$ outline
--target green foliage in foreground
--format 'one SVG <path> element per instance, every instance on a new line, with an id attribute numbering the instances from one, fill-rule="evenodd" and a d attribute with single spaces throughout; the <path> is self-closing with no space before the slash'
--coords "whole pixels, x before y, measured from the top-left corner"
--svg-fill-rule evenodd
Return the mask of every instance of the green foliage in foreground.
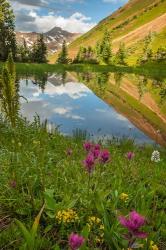
<path id="1" fill-rule="evenodd" d="M 37 118 L 32 124 L 20 119 L 17 121 L 17 125 L 14 129 L 4 120 L 0 118 L 0 170 L 1 174 L 0 191 L 0 224 L 1 228 L 0 243 L 0 248 L 8 250 L 13 249 L 41 249 L 45 250 L 54 249 L 68 249 L 68 237 L 72 232 L 76 232 L 84 236 L 86 240 L 85 244 L 82 249 L 127 249 L 127 241 L 122 237 L 126 230 L 122 228 L 118 221 L 119 214 L 127 215 L 130 211 L 134 209 L 147 218 L 147 224 L 143 230 L 149 233 L 148 240 L 139 240 L 138 242 L 144 245 L 142 249 L 155 249 L 149 246 L 152 239 L 155 244 L 164 248 L 166 231 L 165 229 L 166 217 L 164 210 L 166 206 L 165 199 L 166 190 L 165 185 L 166 174 L 165 169 L 166 163 L 165 150 L 161 148 L 157 149 L 161 152 L 161 161 L 157 163 L 151 162 L 151 155 L 154 149 L 149 146 L 136 146 L 130 141 L 124 140 L 120 142 L 112 141 L 101 147 L 109 149 L 111 156 L 111 161 L 104 165 L 97 163 L 94 170 L 89 179 L 87 172 L 82 163 L 87 154 L 83 148 L 81 138 L 79 138 L 77 133 L 74 138 L 63 137 L 56 131 L 51 134 L 47 132 L 46 126 L 41 126 Z M 131 160 L 126 159 L 126 153 L 129 151 L 135 152 L 135 157 Z M 62 210 L 65 210 L 65 216 L 62 216 Z M 127 200 L 122 194 L 123 193 L 127 194 Z M 93 217 L 99 218 L 100 220 L 92 220 Z M 92 217 L 90 222 L 88 217 Z"/>

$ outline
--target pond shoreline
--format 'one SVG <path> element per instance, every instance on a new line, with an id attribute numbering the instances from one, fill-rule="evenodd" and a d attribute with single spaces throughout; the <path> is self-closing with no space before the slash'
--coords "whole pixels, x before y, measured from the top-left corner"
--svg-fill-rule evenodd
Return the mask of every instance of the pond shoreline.
<path id="1" fill-rule="evenodd" d="M 16 63 L 16 68 L 17 72 L 22 71 L 20 72 L 26 71 L 24 72 L 30 73 L 38 71 L 38 72 L 42 71 L 49 72 L 60 71 L 58 72 L 69 71 L 73 71 L 84 72 L 88 71 L 97 72 L 115 72 L 113 71 L 121 72 L 132 73 L 144 75 L 152 77 L 159 76 L 161 77 L 159 78 L 165 78 L 166 76 L 166 64 L 164 63 L 151 63 L 140 66 L 127 66 L 103 65 L 83 64 L 72 64 L 68 65 L 58 64 L 43 64 L 23 63 Z M 4 63 L 0 61 L 0 71 Z"/>

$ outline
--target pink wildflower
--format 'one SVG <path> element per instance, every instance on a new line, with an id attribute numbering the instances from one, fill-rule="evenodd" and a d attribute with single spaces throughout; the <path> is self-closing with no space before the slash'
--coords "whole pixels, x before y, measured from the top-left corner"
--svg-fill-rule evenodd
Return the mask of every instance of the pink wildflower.
<path id="1" fill-rule="evenodd" d="M 100 150 L 100 148 L 101 148 L 99 144 L 95 144 L 94 146 L 94 150 Z"/>
<path id="2" fill-rule="evenodd" d="M 110 152 L 107 150 L 103 150 L 100 154 L 100 159 L 102 163 L 105 163 L 109 161 L 110 157 Z"/>
<path id="3" fill-rule="evenodd" d="M 92 172 L 94 167 L 95 161 L 94 157 L 92 153 L 90 153 L 83 162 L 85 166 L 85 167 L 90 175 L 91 171 Z"/>
<path id="4" fill-rule="evenodd" d="M 88 152 L 91 150 L 92 146 L 93 145 L 89 142 L 85 142 L 83 145 L 84 149 Z"/>
<path id="5" fill-rule="evenodd" d="M 72 233 L 69 237 L 69 245 L 72 250 L 76 250 L 80 248 L 83 244 L 85 240 L 83 237 L 77 234 Z"/>
<path id="6" fill-rule="evenodd" d="M 132 152 L 128 152 L 126 155 L 127 159 L 130 160 L 134 158 L 135 154 Z"/>
<path id="7" fill-rule="evenodd" d="M 123 216 L 120 216 L 119 219 L 121 225 L 128 229 L 131 234 L 137 238 L 145 238 L 147 237 L 147 233 L 140 231 L 139 232 L 140 227 L 144 226 L 146 222 L 145 218 L 139 214 L 135 211 L 131 211 L 133 212 L 130 212 L 129 217 L 128 219 Z"/>
<path id="8" fill-rule="evenodd" d="M 95 159 L 97 159 L 98 158 L 100 154 L 100 150 L 98 149 L 94 149 L 93 148 L 92 153 Z"/>

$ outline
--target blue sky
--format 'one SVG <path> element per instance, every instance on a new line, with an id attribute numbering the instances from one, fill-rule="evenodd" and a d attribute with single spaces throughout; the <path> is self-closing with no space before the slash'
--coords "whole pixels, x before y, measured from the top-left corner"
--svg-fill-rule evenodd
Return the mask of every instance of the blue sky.
<path id="1" fill-rule="evenodd" d="M 113 12 L 128 1 L 126 0 L 46 0 L 9 0 L 14 10 L 16 18 L 16 29 L 22 31 L 30 31 L 45 32 L 49 30 L 55 26 L 58 26 L 66 30 L 71 32 L 82 33 L 86 32 L 94 26 L 101 20 Z"/>

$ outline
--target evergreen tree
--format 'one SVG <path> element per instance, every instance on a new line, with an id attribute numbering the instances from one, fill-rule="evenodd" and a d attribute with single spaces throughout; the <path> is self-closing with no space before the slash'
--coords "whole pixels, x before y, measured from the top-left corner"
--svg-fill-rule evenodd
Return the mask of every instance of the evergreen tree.
<path id="1" fill-rule="evenodd" d="M 87 48 L 85 47 L 81 47 L 80 54 L 80 58 L 81 62 L 85 61 L 87 52 Z"/>
<path id="2" fill-rule="evenodd" d="M 166 47 L 162 46 L 158 48 L 155 58 L 155 60 L 160 61 L 166 61 Z"/>
<path id="3" fill-rule="evenodd" d="M 142 64 L 152 60 L 153 56 L 153 54 L 151 46 L 153 39 L 154 36 L 153 33 L 150 32 L 145 38 L 144 41 L 143 50 L 143 54 L 139 57 L 138 62 L 140 64 Z"/>
<path id="4" fill-rule="evenodd" d="M 29 62 L 30 58 L 30 51 L 28 47 L 27 46 L 26 40 L 24 38 L 23 40 L 23 44 L 18 46 L 17 49 L 17 56 L 19 61 L 24 62 Z"/>
<path id="5" fill-rule="evenodd" d="M 15 29 L 14 20 L 14 15 L 10 5 L 8 1 L 6 0 L 0 0 L 0 60 L 6 60 L 10 51 L 12 51 L 13 56 L 15 59 L 16 55 L 16 48 L 17 50 L 16 43 Z"/>
<path id="6" fill-rule="evenodd" d="M 125 46 L 125 44 L 124 43 L 120 43 L 119 49 L 117 53 L 116 54 L 116 58 L 115 59 L 117 64 L 124 65 L 126 65 L 125 59 L 127 58 L 127 52 Z"/>
<path id="7" fill-rule="evenodd" d="M 109 73 L 105 73 L 101 72 L 103 73 L 96 73 L 96 79 L 97 87 L 96 91 L 97 89 L 97 94 L 103 98 L 105 97 L 106 91 L 108 85 L 107 85 L 108 83 L 110 74 Z"/>
<path id="8" fill-rule="evenodd" d="M 86 60 L 90 60 L 93 59 L 93 50 L 91 46 L 88 46 L 86 56 Z"/>
<path id="9" fill-rule="evenodd" d="M 107 64 L 111 61 L 112 55 L 112 50 L 111 35 L 109 31 L 108 33 L 107 29 L 104 34 L 104 36 L 102 40 L 103 41 L 98 42 L 96 46 L 96 55 L 99 62 L 101 61 Z"/>
<path id="10" fill-rule="evenodd" d="M 79 51 L 78 52 L 76 57 L 73 62 L 76 63 L 96 63 L 95 54 L 94 56 L 94 51 L 91 46 L 88 46 L 88 48 L 84 47 L 80 47 Z"/>
<path id="11" fill-rule="evenodd" d="M 114 74 L 114 78 L 116 86 L 119 88 L 121 84 L 124 74 L 123 72 L 115 72 Z"/>
<path id="12" fill-rule="evenodd" d="M 69 60 L 68 57 L 68 53 L 66 43 L 66 41 L 64 40 L 62 45 L 62 49 L 58 56 L 57 63 L 66 64 L 68 64 Z"/>
<path id="13" fill-rule="evenodd" d="M 73 63 L 80 63 L 81 61 L 81 50 L 80 52 L 81 48 L 82 47 L 80 47 L 78 52 L 75 58 L 74 57 Z"/>
<path id="14" fill-rule="evenodd" d="M 26 41 L 24 38 L 23 45 L 23 53 L 24 51 L 22 60 L 26 62 L 30 61 L 29 60 L 30 54 L 30 50 L 27 45 Z"/>
<path id="15" fill-rule="evenodd" d="M 147 92 L 147 88 L 148 80 L 145 76 L 139 76 L 138 83 L 138 89 L 139 97 L 140 101 L 141 99 L 146 92 Z"/>
<path id="16" fill-rule="evenodd" d="M 76 56 L 73 61 L 73 63 L 81 63 L 83 59 L 82 57 L 82 53 L 83 47 L 80 47 L 78 52 Z"/>
<path id="17" fill-rule="evenodd" d="M 44 35 L 42 34 L 41 33 L 38 37 L 37 41 L 35 42 L 37 43 L 34 43 L 32 50 L 31 60 L 34 62 L 41 63 L 46 63 L 47 61 L 47 47 L 44 41 Z"/>
<path id="18" fill-rule="evenodd" d="M 29 53 L 30 53 L 28 48 L 27 45 L 26 41 L 27 40 L 23 39 L 23 44 L 22 57 L 22 61 L 24 62 L 28 62 L 29 58 Z"/>

